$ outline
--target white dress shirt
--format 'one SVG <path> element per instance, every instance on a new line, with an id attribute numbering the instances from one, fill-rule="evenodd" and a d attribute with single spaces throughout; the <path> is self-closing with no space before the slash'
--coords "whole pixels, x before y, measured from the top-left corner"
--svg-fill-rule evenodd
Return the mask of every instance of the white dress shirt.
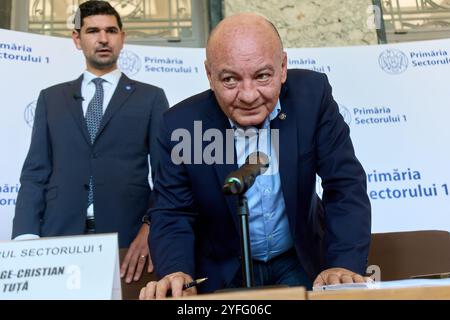
<path id="1" fill-rule="evenodd" d="M 119 81 L 122 74 L 120 70 L 117 69 L 113 71 L 100 77 L 105 81 L 102 84 L 104 92 L 103 107 L 103 114 L 108 106 L 115 91 L 117 87 Z M 83 111 L 83 115 L 86 116 L 87 109 L 90 102 L 93 98 L 95 94 L 95 84 L 91 81 L 99 77 L 88 71 L 85 71 L 83 75 L 83 79 L 81 87 L 81 92 L 83 99 L 82 105 Z M 91 204 L 87 210 L 87 217 L 94 217 L 94 204 Z"/>

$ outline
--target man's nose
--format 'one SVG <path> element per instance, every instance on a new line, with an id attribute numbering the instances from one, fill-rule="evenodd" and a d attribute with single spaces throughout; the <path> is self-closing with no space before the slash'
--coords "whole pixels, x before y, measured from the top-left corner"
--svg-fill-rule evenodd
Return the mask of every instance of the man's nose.
<path id="1" fill-rule="evenodd" d="M 247 82 L 244 81 L 240 89 L 238 97 L 241 102 L 247 105 L 251 105 L 252 104 L 258 99 L 260 94 L 259 93 L 256 86 L 251 81 Z"/>
<path id="2" fill-rule="evenodd" d="M 108 39 L 107 32 L 105 30 L 101 30 L 99 33 L 99 35 L 98 42 L 102 44 L 106 44 L 108 43 Z"/>

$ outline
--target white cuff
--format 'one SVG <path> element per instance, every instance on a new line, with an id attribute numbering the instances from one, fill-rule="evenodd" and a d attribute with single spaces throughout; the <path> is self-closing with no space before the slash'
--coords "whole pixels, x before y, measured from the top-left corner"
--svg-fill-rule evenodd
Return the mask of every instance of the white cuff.
<path id="1" fill-rule="evenodd" d="M 40 238 L 40 236 L 33 234 L 23 234 L 18 236 L 13 239 L 14 241 L 29 240 L 35 240 Z"/>

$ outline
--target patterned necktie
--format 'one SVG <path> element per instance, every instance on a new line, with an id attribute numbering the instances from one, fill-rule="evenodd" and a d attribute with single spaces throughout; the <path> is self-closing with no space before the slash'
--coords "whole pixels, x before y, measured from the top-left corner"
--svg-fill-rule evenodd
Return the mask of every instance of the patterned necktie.
<path id="1" fill-rule="evenodd" d="M 94 96 L 90 102 L 87 109 L 86 116 L 87 127 L 89 132 L 92 144 L 94 143 L 97 132 L 100 125 L 101 120 L 103 116 L 103 103 L 104 93 L 102 84 L 104 80 L 100 78 L 96 78 L 91 81 L 95 84 L 96 90 Z"/>
<path id="2" fill-rule="evenodd" d="M 91 143 L 94 144 L 95 139 L 103 116 L 103 101 L 104 95 L 103 84 L 104 80 L 100 78 L 96 78 L 91 81 L 95 84 L 96 90 L 94 96 L 90 102 L 87 109 L 86 116 L 86 121 L 89 134 L 91 139 Z M 93 186 L 93 178 L 91 175 L 89 183 L 88 204 L 88 208 L 93 202 L 94 197 Z"/>

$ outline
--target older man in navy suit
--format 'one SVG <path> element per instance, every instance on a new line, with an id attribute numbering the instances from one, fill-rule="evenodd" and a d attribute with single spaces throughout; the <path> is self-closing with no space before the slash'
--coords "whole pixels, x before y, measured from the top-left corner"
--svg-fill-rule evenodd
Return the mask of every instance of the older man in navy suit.
<path id="1" fill-rule="evenodd" d="M 366 191 L 366 179 L 365 172 L 355 156 L 347 125 L 344 121 L 332 96 L 326 75 L 306 70 L 287 70 L 287 58 L 275 27 L 264 18 L 251 14 L 242 14 L 224 19 L 211 34 L 207 48 L 206 72 L 212 89 L 181 102 L 164 114 L 158 143 L 161 160 L 155 184 L 156 203 L 151 212 L 150 244 L 156 272 L 161 279 L 157 282 L 151 282 L 141 290 L 140 299 L 164 298 L 169 289 L 174 297 L 242 286 L 240 238 L 235 198 L 224 196 L 222 186 L 228 174 L 243 164 L 247 155 L 257 150 L 269 154 L 270 166 L 266 173 L 257 177 L 255 183 L 246 193 L 249 209 L 249 230 L 255 285 L 301 285 L 308 288 L 325 284 L 362 282 L 366 267 L 371 231 L 371 210 Z M 209 278 L 197 288 L 182 289 L 195 278 Z M 322 178 L 323 195 L 321 200 L 316 193 L 316 174 Z"/>
<path id="2" fill-rule="evenodd" d="M 121 274 L 126 277 L 126 282 L 137 281 L 141 275 L 147 259 L 149 272 L 153 269 L 148 247 L 149 225 L 141 223 L 150 205 L 149 166 L 149 154 L 152 169 L 156 168 L 159 159 L 156 150 L 156 133 L 163 111 L 168 110 L 168 102 L 162 89 L 129 79 L 117 69 L 117 60 L 124 43 L 124 34 L 120 17 L 113 7 L 106 1 L 87 1 L 80 6 L 73 33 L 73 39 L 77 48 L 84 52 L 87 70 L 76 80 L 54 86 L 42 91 L 38 99 L 30 148 L 21 173 L 21 188 L 19 192 L 13 224 L 13 237 L 18 240 L 44 237 L 96 233 L 119 232 L 119 247 L 130 247 L 121 268 Z"/>

